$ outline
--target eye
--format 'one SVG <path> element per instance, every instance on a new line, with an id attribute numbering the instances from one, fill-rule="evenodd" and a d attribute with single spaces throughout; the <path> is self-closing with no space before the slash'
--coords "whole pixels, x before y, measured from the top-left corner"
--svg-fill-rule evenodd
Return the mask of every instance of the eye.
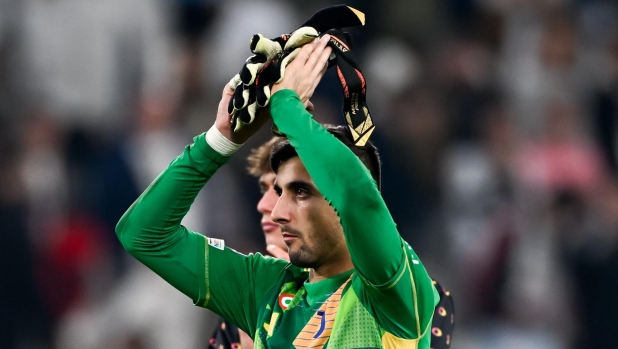
<path id="1" fill-rule="evenodd" d="M 281 196 L 282 193 L 282 189 L 280 187 L 276 186 L 275 185 L 274 189 L 277 195 L 277 196 Z"/>
<path id="2" fill-rule="evenodd" d="M 309 191 L 303 188 L 297 188 L 296 191 L 296 195 L 300 197 L 305 197 L 309 195 Z"/>

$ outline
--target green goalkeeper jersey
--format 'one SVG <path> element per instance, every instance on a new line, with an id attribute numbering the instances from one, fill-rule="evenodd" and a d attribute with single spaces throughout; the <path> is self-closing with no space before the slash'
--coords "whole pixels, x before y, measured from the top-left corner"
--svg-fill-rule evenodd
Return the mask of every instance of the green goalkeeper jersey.
<path id="1" fill-rule="evenodd" d="M 119 239 L 131 254 L 183 293 L 192 298 L 195 304 L 207 308 L 228 319 L 255 339 L 255 348 L 429 348 L 429 329 L 434 309 L 439 297 L 425 269 L 412 249 L 399 235 L 394 222 L 369 172 L 352 152 L 311 117 L 296 94 L 290 90 L 282 90 L 273 95 L 271 101 L 272 118 L 280 131 L 286 134 L 319 190 L 339 214 L 354 269 L 328 279 L 312 283 L 308 282 L 308 272 L 285 261 L 256 254 L 243 255 L 227 247 L 222 240 L 208 238 L 189 230 L 180 224 L 200 190 L 217 170 L 230 159 L 211 149 L 203 134 L 194 138 L 194 142 L 163 171 L 122 217 L 116 228 Z"/>

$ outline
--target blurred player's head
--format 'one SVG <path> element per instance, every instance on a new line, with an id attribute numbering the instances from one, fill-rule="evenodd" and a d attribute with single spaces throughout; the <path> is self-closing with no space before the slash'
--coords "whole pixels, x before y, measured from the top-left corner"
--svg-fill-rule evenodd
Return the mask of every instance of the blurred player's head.
<path id="1" fill-rule="evenodd" d="M 276 175 L 275 190 L 280 197 L 271 212 L 272 219 L 280 225 L 284 240 L 287 245 L 290 261 L 297 266 L 317 269 L 326 265 L 331 265 L 344 262 L 350 258 L 338 215 L 319 191 L 294 149 L 286 139 L 276 144 L 271 155 L 271 165 Z M 365 147 L 357 147 L 353 145 L 351 136 L 346 128 L 342 126 L 327 126 L 328 131 L 345 144 L 356 154 L 369 170 L 377 184 L 380 179 L 380 163 L 377 150 L 369 141 Z"/>
<path id="2" fill-rule="evenodd" d="M 274 190 L 274 183 L 276 176 L 270 165 L 270 156 L 273 146 L 283 139 L 280 137 L 273 137 L 272 139 L 253 150 L 248 158 L 248 168 L 249 173 L 258 178 L 258 181 L 262 196 L 257 206 L 258 211 L 262 214 L 261 224 L 265 237 L 266 245 L 274 245 L 280 247 L 283 251 L 287 251 L 287 247 L 283 239 L 279 225 L 271 220 L 271 213 L 273 208 L 278 200 L 278 196 Z"/>

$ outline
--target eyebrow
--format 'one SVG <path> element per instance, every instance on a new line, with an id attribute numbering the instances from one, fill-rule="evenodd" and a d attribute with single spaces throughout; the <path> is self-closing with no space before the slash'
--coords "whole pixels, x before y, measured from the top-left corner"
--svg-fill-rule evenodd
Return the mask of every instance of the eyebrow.
<path id="1" fill-rule="evenodd" d="M 309 190 L 313 192 L 319 192 L 315 186 L 311 183 L 307 181 L 301 180 L 296 180 L 288 183 L 284 186 L 288 189 L 304 188 Z M 274 187 L 275 191 L 281 192 L 281 188 L 275 179 Z"/>
<path id="2" fill-rule="evenodd" d="M 273 185 L 273 188 L 275 192 L 276 192 L 278 196 L 281 196 L 282 191 L 281 188 L 278 184 L 276 180 L 275 181 Z"/>
<path id="3" fill-rule="evenodd" d="M 259 189 L 262 194 L 269 190 L 269 185 L 262 181 L 259 181 L 258 184 Z"/>

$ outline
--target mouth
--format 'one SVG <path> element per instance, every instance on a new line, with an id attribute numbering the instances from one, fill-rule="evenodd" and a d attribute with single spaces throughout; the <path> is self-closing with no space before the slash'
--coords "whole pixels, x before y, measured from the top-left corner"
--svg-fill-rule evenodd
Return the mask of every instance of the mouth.
<path id="1" fill-rule="evenodd" d="M 273 232 L 279 229 L 279 225 L 273 222 L 263 222 L 261 223 L 263 231 L 267 233 Z"/>
<path id="2" fill-rule="evenodd" d="M 285 232 L 283 233 L 282 234 L 284 242 L 288 243 L 289 242 L 294 241 L 292 240 L 298 239 L 298 236 L 296 235 Z"/>

